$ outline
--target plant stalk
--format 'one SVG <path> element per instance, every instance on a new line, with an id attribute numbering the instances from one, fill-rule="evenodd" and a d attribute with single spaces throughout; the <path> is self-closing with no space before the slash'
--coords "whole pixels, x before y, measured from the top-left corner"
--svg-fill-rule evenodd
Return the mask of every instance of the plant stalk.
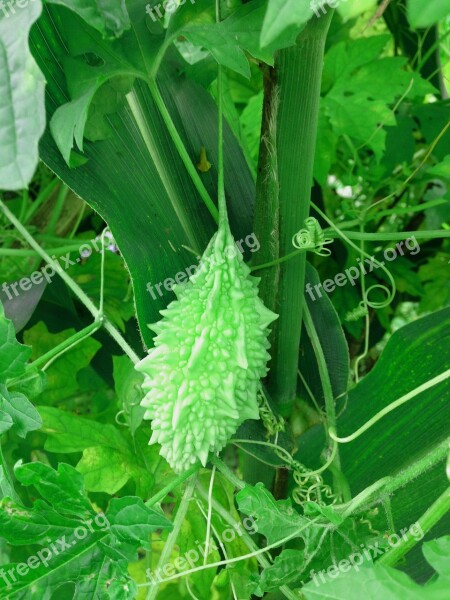
<path id="1" fill-rule="evenodd" d="M 259 172 L 256 224 L 261 218 L 258 211 L 273 221 L 270 225 L 273 231 L 277 229 L 277 208 L 279 212 L 279 256 L 285 256 L 292 252 L 292 238 L 302 227 L 309 214 L 319 108 L 325 42 L 333 12 L 329 11 L 324 17 L 311 19 L 299 36 L 296 46 L 280 51 L 276 61 L 277 82 L 276 91 L 277 99 L 273 98 L 271 106 L 276 106 L 276 114 L 265 120 L 269 130 L 263 133 L 263 139 L 270 134 L 271 119 L 276 118 L 276 173 Z M 280 316 L 274 327 L 272 343 L 273 347 L 269 389 L 282 414 L 288 414 L 296 396 L 297 376 L 304 296 L 306 254 L 302 253 L 277 266 L 280 276 L 275 310 Z M 273 195 L 276 190 L 279 185 L 278 207 L 272 207 Z M 261 240 L 261 245 L 272 244 L 270 238 Z"/>

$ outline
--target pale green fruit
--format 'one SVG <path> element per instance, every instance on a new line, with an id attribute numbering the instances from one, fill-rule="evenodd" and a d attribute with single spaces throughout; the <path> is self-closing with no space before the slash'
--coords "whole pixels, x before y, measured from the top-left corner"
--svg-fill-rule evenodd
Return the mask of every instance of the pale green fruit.
<path id="1" fill-rule="evenodd" d="M 182 472 L 198 461 L 205 466 L 209 453 L 220 451 L 244 420 L 259 418 L 257 395 L 260 379 L 267 374 L 269 324 L 278 317 L 265 307 L 258 296 L 257 279 L 250 275 L 250 270 L 244 262 L 227 225 L 221 227 L 211 240 L 203 256 L 198 270 L 188 283 L 174 289 L 177 299 L 161 312 L 163 319 L 151 327 L 156 333 L 155 346 L 136 368 L 146 375 L 143 387 L 146 395 L 141 405 L 146 408 L 145 419 L 151 419 L 153 432 L 149 443 L 161 443 L 161 453 L 175 471 Z"/>

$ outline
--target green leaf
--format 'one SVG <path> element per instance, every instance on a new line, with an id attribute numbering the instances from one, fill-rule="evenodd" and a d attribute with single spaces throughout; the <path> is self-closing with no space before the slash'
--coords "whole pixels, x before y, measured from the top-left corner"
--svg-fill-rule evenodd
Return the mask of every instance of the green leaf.
<path id="1" fill-rule="evenodd" d="M 64 463 L 59 463 L 57 472 L 49 466 L 39 462 L 22 464 L 15 467 L 14 473 L 18 481 L 24 485 L 29 486 L 33 485 L 39 493 L 54 509 L 62 514 L 79 517 L 84 514 L 89 515 L 92 511 L 92 507 L 85 494 L 82 475 L 73 467 Z"/>
<path id="2" fill-rule="evenodd" d="M 112 500 L 107 515 L 94 511 L 82 487 L 80 476 L 68 465 L 60 464 L 57 473 L 45 465 L 36 463 L 17 467 L 16 474 L 24 486 L 34 485 L 50 503 L 38 498 L 30 509 L 7 498 L 0 503 L 0 534 L 11 546 L 27 546 L 26 563 L 1 565 L 6 569 L 5 577 L 0 578 L 0 597 L 11 596 L 20 599 L 61 597 L 61 585 L 74 584 L 74 597 L 131 600 L 137 596 L 136 584 L 127 573 L 128 562 L 137 560 L 139 547 L 148 546 L 151 534 L 158 529 L 168 529 L 172 525 L 163 515 L 144 505 L 141 499 L 133 497 Z"/>
<path id="3" fill-rule="evenodd" d="M 2 92 L 2 107 L 0 115 L 0 189 L 19 190 L 26 187 L 30 181 L 38 164 L 38 143 L 45 127 L 44 85 L 45 80 L 29 50 L 28 39 L 30 29 L 41 13 L 42 7 L 40 0 L 35 0 L 24 9 L 10 10 L 4 7 L 0 13 L 0 88 Z"/>
<path id="4" fill-rule="evenodd" d="M 237 494 L 236 498 L 238 505 L 240 511 L 247 515 L 251 516 L 255 519 L 257 531 L 266 537 L 268 544 L 275 543 L 284 538 L 298 531 L 301 536 L 300 530 L 304 528 L 306 534 L 306 529 L 310 521 L 296 512 L 292 505 L 291 500 L 275 500 L 271 493 L 270 493 L 261 482 L 254 486 L 247 486 Z"/>
<path id="5" fill-rule="evenodd" d="M 353 566 L 357 561 L 352 564 L 349 560 L 340 561 L 331 568 L 318 573 L 312 572 L 312 581 L 302 588 L 306 600 L 358 600 L 362 597 L 372 600 L 380 598 L 388 600 L 397 600 L 401 598 L 407 598 L 413 600 L 443 600 L 448 594 L 448 573 L 449 563 L 448 554 L 449 544 L 448 536 L 432 542 L 426 542 L 423 546 L 423 551 L 426 558 L 430 557 L 436 558 L 429 549 L 430 545 L 434 549 L 439 548 L 447 553 L 446 557 L 440 555 L 438 560 L 439 568 L 445 567 L 445 574 L 439 572 L 439 577 L 433 579 L 423 586 L 418 584 L 405 573 L 389 567 L 369 563 Z M 361 554 L 363 560 L 365 555 Z"/>
<path id="6" fill-rule="evenodd" d="M 110 503 L 109 508 L 106 515 L 110 522 L 111 526 L 111 531 L 119 541 L 130 543 L 134 543 L 149 548 L 151 543 L 151 533 L 158 529 L 170 529 L 172 525 L 162 514 L 146 506 L 140 498 L 130 497 L 124 497 L 119 499 L 113 498 Z"/>
<path id="7" fill-rule="evenodd" d="M 269 0 L 261 32 L 261 46 L 264 47 L 268 46 L 275 41 L 282 35 L 293 32 L 297 35 L 305 24 L 313 15 L 311 0 Z"/>
<path id="8" fill-rule="evenodd" d="M 450 536 L 448 535 L 437 539 L 425 542 L 422 549 L 424 555 L 427 561 L 440 576 L 448 579 L 450 576 Z"/>
<path id="9" fill-rule="evenodd" d="M 143 497 L 147 497 L 152 489 L 154 482 L 154 478 L 152 474 L 146 470 L 144 466 L 137 461 L 137 456 L 130 451 L 122 452 L 103 446 L 86 448 L 83 452 L 83 457 L 77 465 L 77 470 L 84 475 L 84 482 L 87 490 L 93 492 L 104 492 L 110 494 L 115 494 L 132 478 L 136 483 L 136 494 Z"/>
<path id="10" fill-rule="evenodd" d="M 450 417 L 450 380 L 447 379 L 415 397 L 386 416 L 349 444 L 340 444 L 339 449 L 342 470 L 348 481 L 354 496 L 376 481 L 386 476 L 401 473 L 426 453 L 432 451 L 448 438 L 448 424 Z M 374 368 L 350 391 L 343 411 L 338 420 L 338 435 L 342 437 L 352 433 L 378 412 L 405 394 L 444 372 L 448 369 L 448 349 L 450 342 L 450 309 L 445 309 L 408 324 L 399 329 L 392 335 Z M 399 491 L 391 499 L 391 508 L 396 531 L 409 526 L 429 507 L 440 490 L 444 490 L 448 484 L 443 464 L 437 464 L 435 468 L 429 470 Z M 308 468 L 320 466 L 320 454 L 325 444 L 322 426 L 315 426 L 302 435 L 299 441 L 298 461 L 307 459 Z M 425 576 L 423 558 L 417 553 L 412 552 L 408 555 L 409 565 L 419 575 Z M 376 524 L 377 529 L 389 529 L 390 525 L 381 511 Z M 438 535 L 441 530 L 439 524 L 433 531 Z"/>
<path id="11" fill-rule="evenodd" d="M 253 577 L 256 581 L 255 587 L 252 593 L 261 598 L 266 592 L 279 590 L 281 586 L 290 584 L 298 580 L 300 576 L 304 562 L 304 551 L 285 549 L 275 559 L 272 565 L 264 569 L 258 577 Z"/>
<path id="12" fill-rule="evenodd" d="M 75 394 L 79 386 L 77 379 L 78 372 L 89 365 L 96 352 L 101 348 L 101 344 L 92 338 L 87 338 L 57 359 L 48 370 L 47 385 L 42 397 L 50 404 Z M 24 333 L 24 341 L 32 347 L 32 358 L 35 359 L 45 354 L 75 334 L 75 330 L 71 329 L 53 334 L 49 332 L 45 323 L 41 321 Z"/>
<path id="13" fill-rule="evenodd" d="M 144 396 L 141 386 L 144 380 L 143 375 L 138 372 L 128 358 L 124 356 L 119 357 L 113 356 L 113 373 L 115 385 L 115 389 L 121 406 L 124 412 L 124 417 L 130 428 L 133 436 L 142 422 L 145 409 L 140 403 Z"/>
<path id="14" fill-rule="evenodd" d="M 3 307 L 0 302 L 0 383 L 4 382 L 10 379 L 21 376 L 25 371 L 25 367 L 31 355 L 31 348 L 20 344 L 16 339 L 16 335 L 13 322 L 5 317 Z"/>
<path id="15" fill-rule="evenodd" d="M 120 37 L 124 31 L 130 28 L 130 22 L 126 7 L 125 0 L 48 0 L 48 2 L 64 6 L 78 14 L 82 18 L 90 25 L 99 31 L 103 36 L 112 35 L 116 37 Z"/>
<path id="16" fill-rule="evenodd" d="M 0 412 L 0 435 L 12 428 L 13 424 L 14 424 L 11 416 L 7 413 L 2 410 Z"/>
<path id="17" fill-rule="evenodd" d="M 42 422 L 39 413 L 23 394 L 16 392 L 9 392 L 3 384 L 0 384 L 0 429 L 2 420 L 7 429 L 10 429 L 20 437 L 25 438 L 28 432 L 40 429 Z M 1 419 L 1 414 L 9 416 L 12 422 L 12 426 L 8 427 L 8 418 Z"/>
<path id="18" fill-rule="evenodd" d="M 55 408 L 50 407 L 40 406 L 38 409 L 43 422 L 42 431 L 49 436 L 45 444 L 45 449 L 51 452 L 60 453 L 67 453 L 81 451 L 89 447 L 102 446 L 124 452 L 128 451 L 128 445 L 126 441 L 120 433 L 114 426 L 83 418 Z"/>
<path id="19" fill-rule="evenodd" d="M 145 344 L 150 348 L 153 336 L 147 325 L 158 320 L 160 311 L 168 304 L 172 296 L 162 283 L 196 264 L 196 259 L 181 247 L 186 244 L 201 253 L 214 231 L 214 222 L 200 199 L 171 141 L 148 89 L 142 82 L 135 82 L 131 95 L 139 119 L 134 118 L 128 105 L 109 117 L 111 135 L 108 139 L 93 143 L 85 140 L 83 147 L 89 161 L 76 169 L 69 169 L 47 130 L 41 145 L 42 158 L 74 191 L 94 208 L 108 223 L 128 267 L 133 284 L 140 328 Z M 125 58 L 117 44 L 103 40 L 91 29 L 87 41 L 76 34 L 80 26 L 74 15 L 67 13 L 63 16 L 69 33 L 56 29 L 55 23 L 59 21 L 59 7 L 50 7 L 32 32 L 33 51 L 48 80 L 48 109 L 50 115 L 70 98 L 60 91 L 66 88 L 65 76 L 60 66 L 66 60 L 67 50 L 60 39 L 70 39 L 75 54 L 82 50 L 84 56 L 98 56 L 103 60 L 119 55 L 125 63 L 132 58 L 134 68 L 141 65 L 143 59 L 137 49 L 142 48 L 146 58 L 147 46 L 155 38 L 161 43 L 160 35 L 149 35 L 145 22 L 137 40 L 130 39 L 129 52 Z M 206 90 L 179 75 L 180 58 L 174 57 L 174 68 L 160 73 L 160 84 L 164 98 L 175 124 L 193 160 L 197 161 L 200 148 L 205 146 L 213 168 L 201 177 L 212 197 L 217 197 L 217 107 Z M 229 128 L 225 123 L 225 174 L 231 226 L 237 240 L 244 239 L 252 231 L 251 216 L 255 187 L 243 154 Z M 143 15 L 142 5 L 136 5 L 137 14 Z M 142 236 L 143 230 L 152 232 L 151 236 Z M 47 50 L 50 37 L 52 41 L 52 51 Z"/>
<path id="20" fill-rule="evenodd" d="M 428 27 L 436 23 L 440 20 L 445 18 L 450 12 L 450 7 L 447 0 L 429 0 L 426 2 L 419 0 L 408 0 L 407 11 L 408 9 L 408 19 L 413 28 L 423 28 Z"/>

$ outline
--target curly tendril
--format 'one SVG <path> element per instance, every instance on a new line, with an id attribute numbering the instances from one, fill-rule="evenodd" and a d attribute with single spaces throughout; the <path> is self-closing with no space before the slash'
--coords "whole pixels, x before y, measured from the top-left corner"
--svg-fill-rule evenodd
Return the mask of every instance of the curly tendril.
<path id="1" fill-rule="evenodd" d="M 325 237 L 324 233 L 317 219 L 313 217 L 308 217 L 304 223 L 306 227 L 302 229 L 293 236 L 292 243 L 295 248 L 302 250 L 308 250 L 320 256 L 330 256 L 332 251 L 324 246 L 332 243 L 333 239 Z"/>

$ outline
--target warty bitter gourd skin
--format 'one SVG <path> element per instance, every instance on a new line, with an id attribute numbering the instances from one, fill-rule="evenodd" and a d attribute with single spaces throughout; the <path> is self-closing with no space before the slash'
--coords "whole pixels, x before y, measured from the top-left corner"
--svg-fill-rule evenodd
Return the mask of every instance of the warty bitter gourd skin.
<path id="1" fill-rule="evenodd" d="M 161 453 L 176 472 L 182 472 L 199 461 L 205 466 L 210 452 L 215 453 L 221 450 L 244 420 L 259 418 L 257 395 L 261 380 L 267 373 L 269 326 L 278 316 L 265 307 L 258 295 L 258 279 L 250 275 L 250 270 L 236 246 L 227 222 L 222 222 L 218 232 L 213 236 L 201 260 L 200 267 L 187 283 L 173 287 L 177 298 L 162 311 L 163 319 L 150 327 L 157 334 L 154 340 L 155 345 L 136 368 L 145 375 L 143 389 L 146 394 L 141 404 L 146 408 L 144 419 L 150 419 L 153 433 L 149 442 L 161 444 Z"/>

